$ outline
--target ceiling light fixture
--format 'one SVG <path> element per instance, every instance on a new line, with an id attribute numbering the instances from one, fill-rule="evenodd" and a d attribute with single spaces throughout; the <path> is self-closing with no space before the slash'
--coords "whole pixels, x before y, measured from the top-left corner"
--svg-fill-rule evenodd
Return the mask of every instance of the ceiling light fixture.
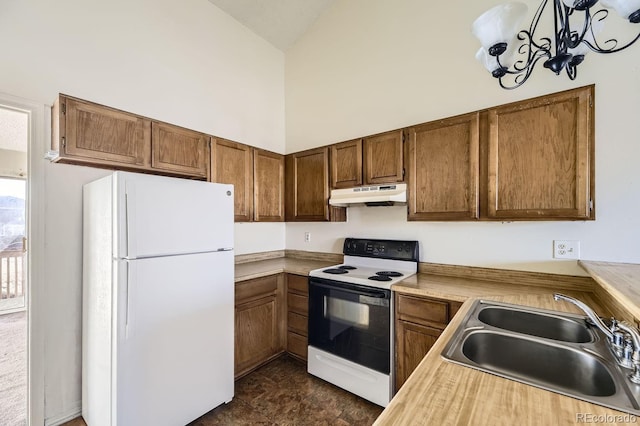
<path id="1" fill-rule="evenodd" d="M 505 89 L 513 89 L 522 85 L 529 77 L 538 61 L 544 59 L 543 65 L 558 75 L 564 69 L 571 80 L 575 79 L 577 74 L 577 66 L 582 63 L 588 50 L 600 53 L 612 53 L 620 51 L 635 43 L 640 37 L 640 33 L 627 43 L 619 46 L 617 39 L 598 41 L 596 37 L 603 27 L 609 13 L 607 9 L 591 10 L 598 0 L 543 0 L 536 12 L 528 30 L 517 31 L 527 12 L 527 6 L 520 2 L 501 4 L 487 11 L 475 20 L 472 27 L 472 32 L 480 41 L 482 45 L 475 57 L 497 78 L 501 87 Z M 600 0 L 600 5 L 606 8 L 612 8 L 623 18 L 634 24 L 640 23 L 640 0 Z M 548 3 L 552 3 L 554 18 L 554 37 L 539 37 L 535 34 L 542 15 Z M 570 20 L 576 21 L 576 15 L 583 17 L 578 26 L 570 27 Z"/>

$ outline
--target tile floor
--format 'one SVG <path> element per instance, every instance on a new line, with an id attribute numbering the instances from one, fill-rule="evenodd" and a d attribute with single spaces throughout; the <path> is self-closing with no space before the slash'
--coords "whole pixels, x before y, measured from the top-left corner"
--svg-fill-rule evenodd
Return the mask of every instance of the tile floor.
<path id="1" fill-rule="evenodd" d="M 382 408 L 306 373 L 306 365 L 285 355 L 280 357 L 237 381 L 235 388 L 235 397 L 231 403 L 219 407 L 192 422 L 188 426 L 247 425 L 271 425 L 302 426 L 306 425 L 365 426 L 371 425 L 381 412 Z M 78 419 L 66 424 L 66 426 L 84 426 L 84 422 Z"/>

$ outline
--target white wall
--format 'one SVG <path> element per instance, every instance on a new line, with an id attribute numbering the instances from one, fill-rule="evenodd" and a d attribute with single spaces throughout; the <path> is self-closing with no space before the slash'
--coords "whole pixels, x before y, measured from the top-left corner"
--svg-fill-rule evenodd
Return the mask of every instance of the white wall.
<path id="1" fill-rule="evenodd" d="M 28 0 L 5 0 L 0 3 L 0 37 L 2 48 L 2 65 L 0 69 L 0 92 L 51 105 L 58 93 L 63 93 L 277 152 L 284 153 L 284 55 L 205 0 L 182 2 L 167 0 L 116 0 L 103 2 Z M 41 288 L 47 288 L 46 307 L 42 314 L 45 325 L 45 416 L 48 424 L 76 415 L 80 411 L 81 247 L 81 187 L 85 183 L 109 172 L 104 170 L 48 163 L 45 168 L 47 217 L 45 227 L 46 282 Z M 259 250 L 280 250 L 284 248 L 284 224 L 253 224 L 237 227 L 236 249 L 238 253 L 255 252 L 252 245 L 256 235 L 267 236 L 260 244 Z"/>
<path id="2" fill-rule="evenodd" d="M 575 261 L 552 260 L 552 239 L 581 240 L 581 258 L 623 262 L 640 262 L 640 233 L 636 213 L 640 207 L 640 146 L 637 135 L 637 118 L 640 113 L 640 43 L 614 55 L 588 54 L 575 81 L 556 75 L 539 65 L 528 82 L 514 91 L 503 90 L 473 57 L 480 43 L 470 34 L 471 24 L 476 17 L 499 2 L 494 0 L 431 2 L 419 0 L 339 0 L 316 23 L 312 30 L 286 54 L 286 122 L 287 152 L 293 152 L 515 101 L 595 83 L 596 87 L 596 222 L 457 223 L 407 222 L 404 208 L 349 208 L 347 224 L 286 224 L 286 248 L 291 249 L 340 252 L 343 236 L 419 239 L 421 243 L 421 261 L 572 274 L 585 274 Z M 614 30 L 628 24 L 612 13 L 607 26 Z M 526 0 L 531 16 L 539 4 L 537 0 Z M 311 243 L 304 243 L 304 231 L 312 232 Z"/>

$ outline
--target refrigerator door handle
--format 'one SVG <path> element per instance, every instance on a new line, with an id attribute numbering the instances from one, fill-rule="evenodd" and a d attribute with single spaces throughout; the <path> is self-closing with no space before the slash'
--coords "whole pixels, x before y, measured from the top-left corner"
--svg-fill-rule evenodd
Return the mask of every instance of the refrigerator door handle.
<path id="1" fill-rule="evenodd" d="M 129 286 L 132 281 L 132 268 L 129 262 L 125 262 L 127 270 L 126 290 L 125 288 L 126 295 L 125 302 L 126 300 L 125 315 L 125 339 L 130 337 L 130 326 L 129 328 L 130 320 L 130 290 Z"/>

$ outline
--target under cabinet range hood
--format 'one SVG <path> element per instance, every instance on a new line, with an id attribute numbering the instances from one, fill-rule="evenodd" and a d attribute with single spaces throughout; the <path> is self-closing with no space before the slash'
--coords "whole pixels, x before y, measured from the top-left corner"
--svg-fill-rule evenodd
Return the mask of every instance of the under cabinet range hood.
<path id="1" fill-rule="evenodd" d="M 340 189 L 332 190 L 329 201 L 330 205 L 341 207 L 346 207 L 354 205 L 381 206 L 388 206 L 400 203 L 406 203 L 406 193 L 407 185 L 403 183 L 397 183 L 395 184 L 390 184 L 371 186 L 366 186 L 344 189 Z"/>

